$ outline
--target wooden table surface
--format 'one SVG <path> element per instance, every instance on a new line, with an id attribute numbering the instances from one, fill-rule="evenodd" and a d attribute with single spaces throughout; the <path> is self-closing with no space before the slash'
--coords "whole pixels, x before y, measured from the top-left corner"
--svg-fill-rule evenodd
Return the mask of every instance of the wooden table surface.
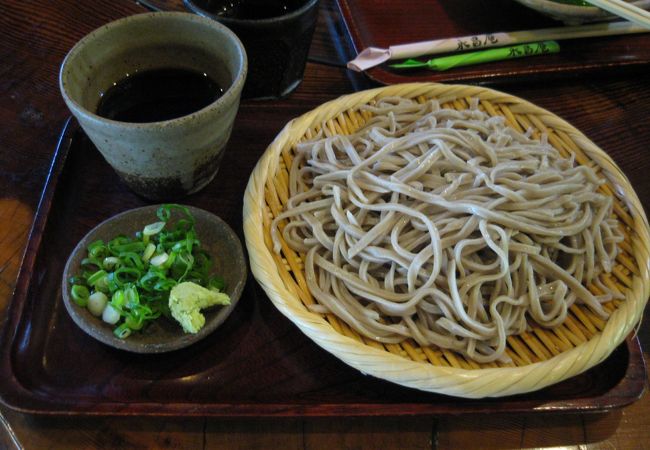
<path id="1" fill-rule="evenodd" d="M 240 449 L 313 449 L 528 448 L 551 447 L 591 449 L 650 449 L 650 397 L 646 395 L 631 405 L 620 410 L 594 414 L 461 416 L 455 417 L 240 419 L 235 420 L 159 418 L 35 417 L 0 407 L 25 449 L 143 448 L 193 449 L 197 448 Z M 0 317 L 5 318 L 28 235 L 61 128 L 69 115 L 58 90 L 58 68 L 64 56 L 77 40 L 102 23 L 147 9 L 132 0 L 116 0 L 109 2 L 82 2 L 71 0 L 0 0 L 0 207 Z M 635 72 L 592 74 L 587 77 L 564 77 L 545 84 L 522 81 L 498 88 L 529 100 L 569 120 L 603 148 L 625 147 L 636 157 L 617 161 L 633 183 L 647 210 L 650 199 L 647 178 L 650 171 L 650 75 L 647 69 Z M 334 2 L 323 0 L 319 22 L 302 86 L 287 99 L 273 102 L 243 103 L 240 114 L 251 118 L 257 111 L 285 115 L 287 122 L 297 110 L 303 112 L 340 95 L 371 86 L 365 77 L 346 70 L 342 63 L 346 48 L 332 43 L 345 32 Z M 646 358 L 650 347 L 650 324 L 644 323 L 638 331 Z M 167 9 L 183 9 L 178 0 L 147 2 Z M 280 130 L 269 130 L 259 123 L 266 135 L 274 135 Z"/>

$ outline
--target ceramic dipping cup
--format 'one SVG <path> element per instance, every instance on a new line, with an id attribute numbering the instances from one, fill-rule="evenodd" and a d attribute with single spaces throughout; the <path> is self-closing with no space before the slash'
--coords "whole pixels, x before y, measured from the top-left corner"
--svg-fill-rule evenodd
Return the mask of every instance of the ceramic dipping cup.
<path id="1" fill-rule="evenodd" d="M 129 187 L 138 194 L 150 200 L 172 200 L 194 193 L 208 184 L 216 174 L 233 126 L 247 72 L 247 57 L 243 46 L 234 33 L 218 22 L 189 13 L 177 12 L 160 12 L 134 15 L 106 24 L 81 39 L 68 53 L 60 69 L 60 88 L 65 102 L 84 130 L 106 160 Z M 209 77 L 221 88 L 221 96 L 199 109 L 174 118 L 157 121 L 144 121 L 114 120 L 98 115 L 97 110 L 104 94 L 114 85 L 130 76 L 164 70 L 189 71 Z"/>
<path id="2" fill-rule="evenodd" d="M 184 0 L 186 8 L 196 14 L 216 20 L 225 25 L 237 34 L 243 43 L 249 59 L 249 74 L 241 97 L 248 99 L 275 99 L 285 97 L 297 88 L 302 80 L 309 50 L 318 15 L 319 0 Z"/>

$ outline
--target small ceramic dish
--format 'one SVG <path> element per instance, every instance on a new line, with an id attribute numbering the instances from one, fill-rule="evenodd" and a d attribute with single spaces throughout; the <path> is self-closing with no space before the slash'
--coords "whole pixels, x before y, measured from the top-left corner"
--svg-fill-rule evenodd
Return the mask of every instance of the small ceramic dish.
<path id="1" fill-rule="evenodd" d="M 160 205 L 153 205 L 127 211 L 112 217 L 96 226 L 76 246 L 65 265 L 62 282 L 62 295 L 65 306 L 73 321 L 87 334 L 109 346 L 136 353 L 162 353 L 186 347 L 204 338 L 211 333 L 225 321 L 237 304 L 245 284 L 247 275 L 247 267 L 241 242 L 232 229 L 221 219 L 215 215 L 203 210 L 188 206 L 187 207 L 195 219 L 195 229 L 202 246 L 213 259 L 212 273 L 217 274 L 224 278 L 226 286 L 226 293 L 230 296 L 231 304 L 223 307 L 215 307 L 202 310 L 207 322 L 197 334 L 186 334 L 179 323 L 173 320 L 162 317 L 154 321 L 138 332 L 135 332 L 125 339 L 119 339 L 113 333 L 114 326 L 103 322 L 100 317 L 93 316 L 86 308 L 78 306 L 71 298 L 68 278 L 79 273 L 81 260 L 87 256 L 88 244 L 100 239 L 106 242 L 121 234 L 131 236 L 146 225 L 157 221 L 156 212 Z M 175 220 L 173 215 L 171 221 Z"/>
<path id="2" fill-rule="evenodd" d="M 559 20 L 569 25 L 575 25 L 583 23 L 616 19 L 616 17 L 606 11 L 593 6 L 584 6 L 567 4 L 550 0 L 514 0 L 520 3 L 544 14 L 554 19 Z M 647 9 L 650 5 L 650 0 L 637 0 L 628 2 L 640 7 Z"/>

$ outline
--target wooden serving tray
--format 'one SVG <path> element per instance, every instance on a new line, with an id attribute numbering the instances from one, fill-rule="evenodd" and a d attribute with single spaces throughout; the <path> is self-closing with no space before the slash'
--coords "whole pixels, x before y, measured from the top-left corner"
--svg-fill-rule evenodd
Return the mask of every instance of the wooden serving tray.
<path id="1" fill-rule="evenodd" d="M 564 26 L 562 22 L 555 21 L 512 0 L 338 0 L 339 6 L 355 49 L 353 57 L 364 49 L 371 46 L 383 48 L 393 45 L 436 39 L 459 37 L 487 33 L 527 30 Z M 391 69 L 386 63 L 365 72 L 372 80 L 382 84 L 391 84 L 421 81 L 457 81 L 492 84 L 515 81 L 542 81 L 554 77 L 627 69 L 642 69 L 650 63 L 650 37 L 646 34 L 603 37 L 560 41 L 561 53 L 457 68 L 444 72 L 436 72 L 423 69 L 408 71 Z"/>
<path id="2" fill-rule="evenodd" d="M 0 397 L 7 406 L 27 413 L 56 415 L 249 416 L 369 416 L 432 415 L 499 412 L 516 413 L 598 411 L 625 406 L 639 398 L 645 386 L 646 372 L 638 340 L 631 337 L 600 365 L 572 379 L 531 394 L 496 399 L 468 400 L 416 391 L 363 375 L 318 347 L 279 312 L 251 278 L 237 307 L 224 325 L 206 339 L 183 350 L 157 355 L 137 355 L 110 348 L 89 337 L 72 322 L 65 310 L 60 295 L 61 274 L 68 254 L 88 230 L 109 216 L 147 203 L 126 189 L 73 121 L 63 132 L 39 206 L 0 345 Z M 186 198 L 185 203 L 212 211 L 224 219 L 242 236 L 241 202 L 248 176 L 260 155 L 254 151 L 239 151 L 255 123 L 241 122 L 234 133 L 217 179 L 199 194 Z"/>

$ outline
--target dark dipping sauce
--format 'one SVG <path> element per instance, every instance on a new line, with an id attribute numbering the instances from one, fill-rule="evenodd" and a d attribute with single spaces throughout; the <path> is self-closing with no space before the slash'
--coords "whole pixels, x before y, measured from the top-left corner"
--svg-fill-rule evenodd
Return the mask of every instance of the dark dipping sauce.
<path id="1" fill-rule="evenodd" d="M 267 19 L 282 16 L 298 9 L 308 2 L 305 0 L 207 0 L 202 1 L 196 1 L 195 3 L 205 10 L 220 17 L 247 20 L 252 20 Z"/>
<path id="2" fill-rule="evenodd" d="M 212 103 L 223 95 L 224 89 L 206 74 L 186 69 L 169 68 L 144 71 L 125 77 L 107 90 L 102 96 L 97 109 L 97 114 L 102 117 L 118 121 L 136 123 L 156 122 L 170 120 L 194 113 Z"/>

